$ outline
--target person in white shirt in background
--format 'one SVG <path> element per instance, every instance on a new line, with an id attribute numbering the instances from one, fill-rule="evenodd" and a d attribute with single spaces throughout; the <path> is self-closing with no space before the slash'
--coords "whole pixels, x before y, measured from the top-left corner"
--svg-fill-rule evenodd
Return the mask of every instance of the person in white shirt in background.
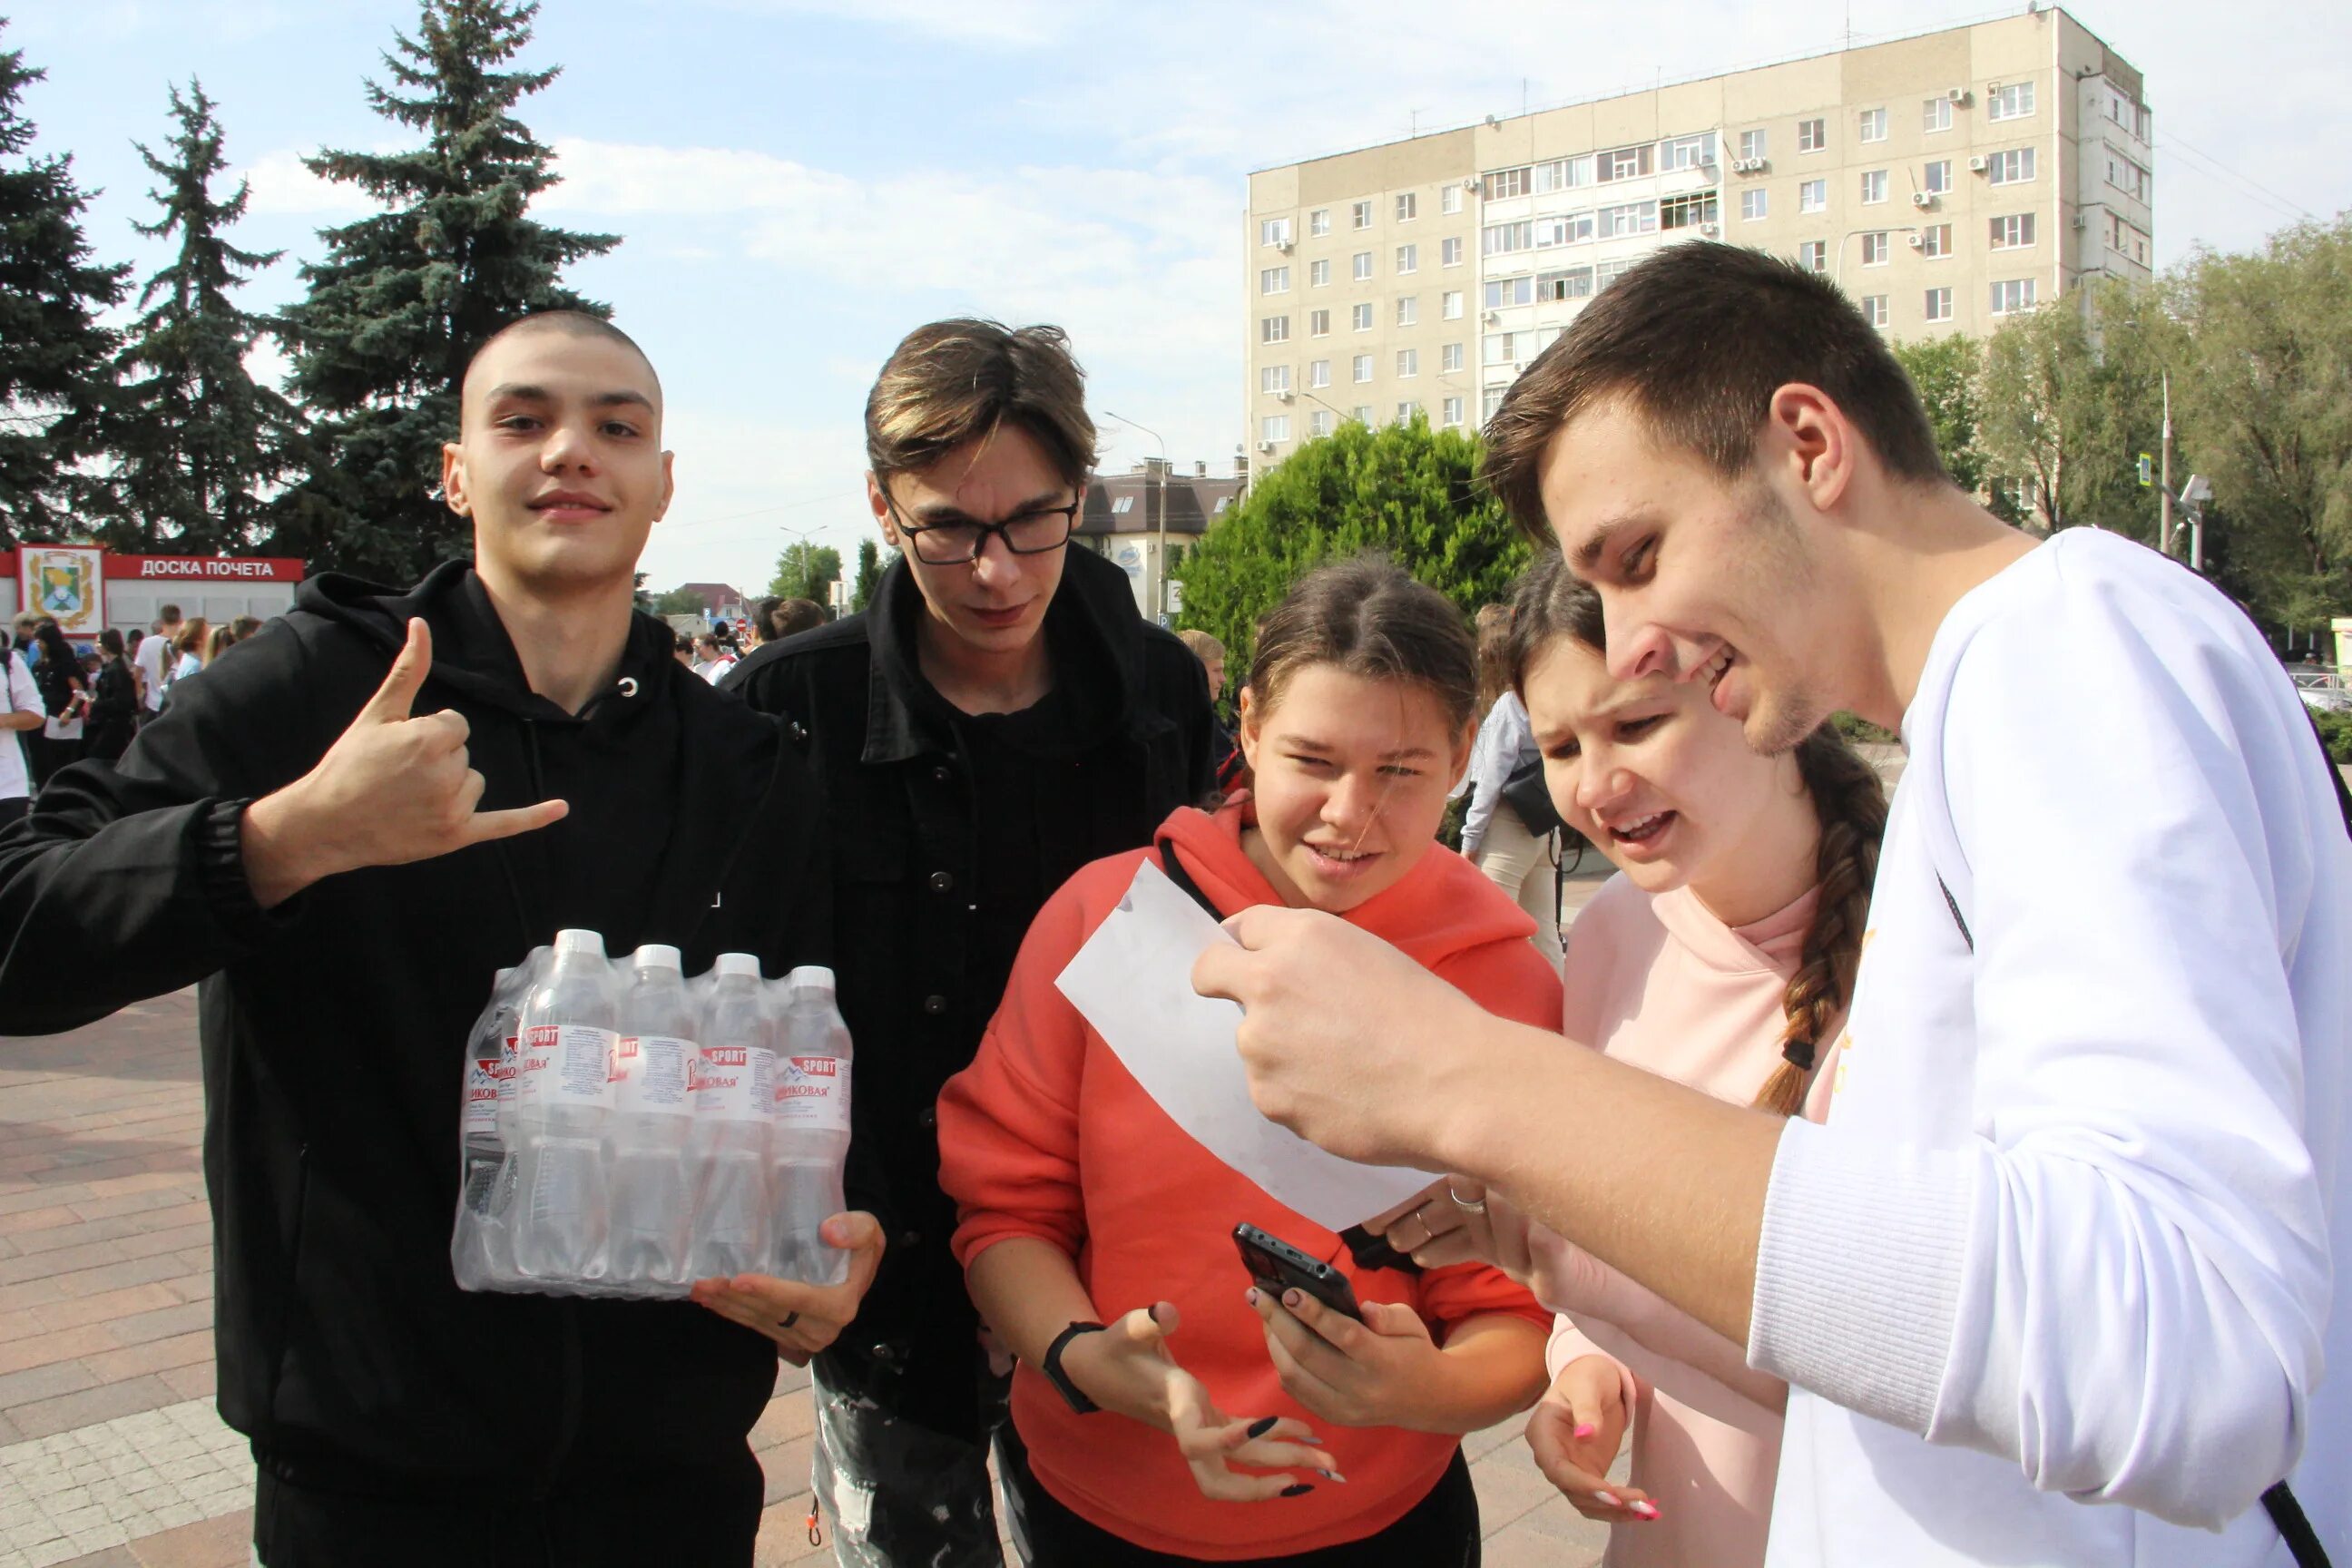
<path id="1" fill-rule="evenodd" d="M 694 656 L 691 668 L 714 686 L 736 663 L 735 658 L 728 653 L 713 634 L 697 634 L 693 640 Z"/>
<path id="2" fill-rule="evenodd" d="M 2079 528 L 2042 543 L 1997 521 L 1944 474 L 1918 398 L 1876 332 L 1826 279 L 1759 253 L 1700 242 L 1664 250 L 1613 284 L 1515 384 L 1488 430 L 1487 477 L 1516 517 L 1549 531 L 1603 600 L 1611 673 L 1701 680 L 1759 752 L 1784 752 L 1840 708 L 1900 731 L 1912 755 L 1894 801 L 1827 1124 L 1769 1117 L 1479 1013 L 1402 958 L 1310 911 L 1249 910 L 1196 963 L 1196 985 L 1244 1005 L 1240 1044 L 1262 1110 L 1343 1155 L 1453 1172 L 1464 1237 L 1493 1218 L 1481 1184 L 1746 1348 L 1750 1365 L 1791 1384 L 1767 1562 L 1777 1566 L 2278 1568 L 2352 1555 L 2352 1290 L 2336 1283 L 2352 1254 L 2352 855 L 2340 786 L 2263 636 L 2206 582 L 2123 538 Z M 2305 1520 L 2264 1498 L 2284 1477 Z"/>
<path id="3" fill-rule="evenodd" d="M 1503 793 L 1517 769 L 1538 758 L 1528 714 L 1518 696 L 1509 688 L 1507 665 L 1512 606 L 1498 603 L 1481 607 L 1475 620 L 1479 648 L 1481 724 L 1475 740 L 1469 767 L 1456 792 L 1468 792 L 1460 852 L 1534 918 L 1538 928 L 1531 940 L 1556 970 L 1561 963 L 1559 863 L 1551 826 L 1539 834 Z"/>
<path id="4" fill-rule="evenodd" d="M 141 641 L 133 658 L 141 684 L 142 722 L 162 710 L 168 662 L 175 658 L 174 646 L 181 626 L 181 609 L 176 604 L 161 605 L 158 618 L 151 634 Z"/>
<path id="5" fill-rule="evenodd" d="M 29 810 L 31 782 L 23 736 L 42 731 L 47 721 L 43 700 L 22 654 L 13 647 L 10 636 L 0 632 L 0 661 L 5 661 L 5 675 L 0 675 L 0 828 L 22 819 Z"/>

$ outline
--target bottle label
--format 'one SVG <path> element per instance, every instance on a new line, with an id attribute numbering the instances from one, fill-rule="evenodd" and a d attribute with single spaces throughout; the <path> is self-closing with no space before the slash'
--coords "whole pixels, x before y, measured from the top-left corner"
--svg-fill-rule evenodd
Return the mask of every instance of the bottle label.
<path id="1" fill-rule="evenodd" d="M 689 1087 L 698 1116 L 740 1121 L 754 1121 L 765 1118 L 772 1091 L 774 1056 L 769 1050 L 743 1046 L 717 1046 L 705 1044 L 695 1053 Z"/>
<path id="2" fill-rule="evenodd" d="M 803 1056 L 780 1058 L 773 1077 L 772 1112 L 779 1124 L 797 1130 L 846 1132 L 849 1129 L 849 1074 L 837 1056 Z"/>
<path id="3" fill-rule="evenodd" d="M 600 1107 L 605 1104 L 616 1037 L 614 1032 L 582 1025 L 533 1025 L 523 1033 L 520 1067 L 519 1100 L 540 1106 Z"/>
<path id="4" fill-rule="evenodd" d="M 617 1087 L 617 1105 L 622 1110 L 688 1114 L 693 1110 L 688 1088 L 697 1047 L 692 1041 L 671 1037 L 623 1035 L 617 1040 L 612 1076 Z"/>
<path id="5" fill-rule="evenodd" d="M 477 1058 L 468 1062 L 462 1133 L 470 1142 L 496 1142 L 498 1135 L 498 1113 L 499 1091 L 499 1062 Z"/>

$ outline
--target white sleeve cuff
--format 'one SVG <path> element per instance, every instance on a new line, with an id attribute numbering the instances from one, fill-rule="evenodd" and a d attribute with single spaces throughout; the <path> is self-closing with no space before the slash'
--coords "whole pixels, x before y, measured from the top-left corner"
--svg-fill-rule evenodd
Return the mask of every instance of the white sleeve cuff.
<path id="1" fill-rule="evenodd" d="M 1761 1222 L 1748 1364 L 1853 1411 L 1924 1436 L 1931 1425 L 1950 1348 L 1969 1226 L 1971 1171 L 1958 1156 L 1864 1144 L 1815 1123 L 1791 1119 L 1779 1142 Z"/>

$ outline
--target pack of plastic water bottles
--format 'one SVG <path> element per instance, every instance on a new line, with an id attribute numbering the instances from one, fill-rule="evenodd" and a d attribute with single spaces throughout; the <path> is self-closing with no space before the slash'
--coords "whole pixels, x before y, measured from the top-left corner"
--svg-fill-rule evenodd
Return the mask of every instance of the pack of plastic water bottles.
<path id="1" fill-rule="evenodd" d="M 824 1285 L 845 1279 L 847 1255 L 820 1239 L 821 1222 L 843 1209 L 843 1170 L 849 1137 L 852 1046 L 835 1005 L 832 972 L 807 966 L 769 982 L 751 954 L 722 953 L 708 974 L 688 980 L 677 948 L 647 945 L 625 961 L 608 960 L 599 933 L 568 929 L 499 977 L 468 1043 L 462 1118 L 462 1179 L 451 1252 L 462 1289 L 628 1297 L 683 1297 L 696 1279 L 751 1273 Z"/>

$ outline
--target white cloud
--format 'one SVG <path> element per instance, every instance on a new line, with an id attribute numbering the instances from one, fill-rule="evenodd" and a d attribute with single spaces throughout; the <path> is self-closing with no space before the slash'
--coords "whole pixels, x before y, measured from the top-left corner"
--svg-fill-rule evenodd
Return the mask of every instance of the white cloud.
<path id="1" fill-rule="evenodd" d="M 355 216 L 375 210 L 363 193 L 353 185 L 325 180 L 311 173 L 301 161 L 306 154 L 291 148 L 269 152 L 231 175 L 227 189 L 237 180 L 248 181 L 251 194 L 248 212 L 254 216 Z"/>

